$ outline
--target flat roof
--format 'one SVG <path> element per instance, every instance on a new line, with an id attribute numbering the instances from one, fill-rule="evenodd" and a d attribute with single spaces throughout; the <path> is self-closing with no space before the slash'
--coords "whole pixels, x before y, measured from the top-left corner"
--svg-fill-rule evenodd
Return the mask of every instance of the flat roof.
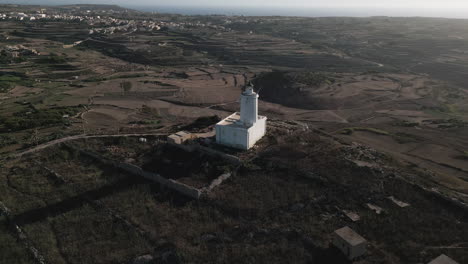
<path id="1" fill-rule="evenodd" d="M 243 124 L 240 123 L 240 113 L 238 112 L 236 112 L 217 123 L 217 125 L 222 126 L 229 126 L 243 128 L 249 128 Z M 261 119 L 267 118 L 264 116 L 258 116 L 259 121 Z"/>
<path id="2" fill-rule="evenodd" d="M 348 243 L 353 246 L 358 245 L 367 241 L 365 239 L 350 228 L 346 226 L 342 228 L 337 230 L 336 229 L 334 233 L 336 234 Z"/>
<path id="3" fill-rule="evenodd" d="M 228 125 L 232 125 L 239 121 L 240 119 L 240 113 L 238 112 L 236 112 L 234 113 L 217 123 L 217 125 L 221 125 L 225 126 Z"/>
<path id="4" fill-rule="evenodd" d="M 172 138 L 181 137 L 181 138 L 186 137 L 191 135 L 191 134 L 185 131 L 179 131 L 179 132 L 172 134 L 168 137 Z"/>
<path id="5" fill-rule="evenodd" d="M 175 134 L 175 135 L 182 136 L 186 136 L 190 135 L 190 133 L 185 131 L 180 131 L 176 133 Z"/>

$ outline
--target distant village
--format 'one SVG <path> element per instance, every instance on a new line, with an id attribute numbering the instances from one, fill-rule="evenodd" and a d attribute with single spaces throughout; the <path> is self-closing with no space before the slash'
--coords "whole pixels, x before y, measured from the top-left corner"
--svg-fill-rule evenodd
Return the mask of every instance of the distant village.
<path id="1" fill-rule="evenodd" d="M 62 13 L 55 11 L 48 12 L 48 9 L 40 9 L 33 12 L 18 12 L 0 13 L 0 20 L 12 20 L 29 22 L 48 21 L 70 21 L 86 23 L 90 26 L 89 34 L 103 34 L 108 35 L 116 33 L 150 32 L 166 29 L 181 29 L 200 28 L 215 29 L 213 30 L 228 32 L 233 30 L 225 26 L 233 22 L 232 17 L 227 18 L 223 21 L 225 25 L 217 25 L 210 22 L 203 23 L 199 21 L 193 22 L 180 22 L 145 20 L 121 19 L 115 17 L 126 13 L 126 11 L 101 10 L 103 11 L 85 10 L 65 11 Z M 248 20 L 238 17 L 235 22 L 248 23 Z"/>

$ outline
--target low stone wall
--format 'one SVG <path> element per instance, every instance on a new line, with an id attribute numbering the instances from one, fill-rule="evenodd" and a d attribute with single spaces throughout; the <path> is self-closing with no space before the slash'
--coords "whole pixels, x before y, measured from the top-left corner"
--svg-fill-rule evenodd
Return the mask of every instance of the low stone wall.
<path id="1" fill-rule="evenodd" d="M 116 167 L 125 171 L 129 173 L 143 177 L 147 179 L 158 183 L 186 196 L 196 199 L 200 199 L 202 192 L 195 188 L 179 182 L 171 179 L 167 179 L 163 177 L 158 174 L 146 171 L 135 165 L 130 164 L 126 163 L 116 163 Z"/>
<path id="2" fill-rule="evenodd" d="M 215 188 L 220 185 L 226 180 L 232 176 L 232 173 L 225 173 L 221 175 L 218 178 L 214 179 L 208 187 L 203 188 L 203 192 L 209 193 L 210 192 Z"/>
<path id="3" fill-rule="evenodd" d="M 241 165 L 241 161 L 238 157 L 228 154 L 212 149 L 207 147 L 196 145 L 198 150 L 212 156 L 218 157 L 225 160 L 230 163 L 237 166 Z"/>
<path id="4" fill-rule="evenodd" d="M 185 196 L 195 199 L 200 199 L 202 192 L 198 189 L 179 182 L 171 179 L 167 179 L 163 177 L 158 174 L 146 171 L 135 165 L 122 162 L 119 162 L 108 159 L 98 154 L 88 151 L 77 149 L 67 144 L 63 144 L 68 148 L 74 151 L 77 151 L 81 154 L 92 158 L 102 163 L 122 170 L 128 173 L 142 177 L 160 184 Z"/>
<path id="5" fill-rule="evenodd" d="M 13 222 L 10 214 L 10 210 L 1 202 L 0 203 L 0 216 L 3 215 L 5 216 L 10 226 L 10 227 L 15 234 L 16 238 L 27 248 L 33 257 L 36 262 L 37 263 L 42 264 L 46 264 L 45 259 L 40 253 L 27 236 L 20 226 Z"/>
<path id="6" fill-rule="evenodd" d="M 165 178 L 158 174 L 146 171 L 138 166 L 132 164 L 111 160 L 93 152 L 77 149 L 69 144 L 63 143 L 64 146 L 73 151 L 77 151 L 81 154 L 96 160 L 103 164 L 117 168 L 131 174 L 136 175 L 160 184 L 185 196 L 195 199 L 199 199 L 204 195 L 210 192 L 215 188 L 220 185 L 226 180 L 232 176 L 232 173 L 224 173 L 211 182 L 209 186 L 199 189 L 174 180 Z M 241 166 L 240 158 L 227 154 L 205 147 L 198 145 L 188 145 L 170 144 L 187 152 L 192 152 L 199 151 L 213 157 L 220 158 L 236 166 Z"/>

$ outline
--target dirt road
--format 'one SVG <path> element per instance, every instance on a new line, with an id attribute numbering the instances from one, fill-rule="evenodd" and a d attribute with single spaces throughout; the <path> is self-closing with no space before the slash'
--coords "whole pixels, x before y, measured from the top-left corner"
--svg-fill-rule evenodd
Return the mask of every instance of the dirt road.
<path id="1" fill-rule="evenodd" d="M 117 137 L 137 137 L 142 136 L 140 137 L 149 136 L 163 136 L 168 134 L 162 133 L 147 133 L 145 134 L 123 134 L 101 135 L 78 135 L 66 137 L 48 142 L 37 146 L 25 151 L 12 155 L 12 157 L 17 158 L 19 158 L 24 155 L 31 153 L 33 153 L 58 144 L 74 140 L 90 138 L 96 138 Z"/>

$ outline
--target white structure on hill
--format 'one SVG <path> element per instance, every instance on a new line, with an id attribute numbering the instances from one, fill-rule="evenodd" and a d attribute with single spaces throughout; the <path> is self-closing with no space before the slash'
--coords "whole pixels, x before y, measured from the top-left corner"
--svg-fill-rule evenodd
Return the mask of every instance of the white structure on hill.
<path id="1" fill-rule="evenodd" d="M 240 100 L 241 110 L 240 108 L 240 113 L 236 112 L 218 123 L 216 126 L 216 140 L 218 144 L 220 144 L 244 150 L 250 149 L 254 144 L 264 136 L 266 132 L 266 122 L 267 118 L 264 116 L 258 116 L 258 94 L 254 92 L 252 85 L 249 85 L 241 95 Z"/>
<path id="2" fill-rule="evenodd" d="M 365 254 L 366 253 L 367 241 L 362 237 L 347 226 L 337 230 L 333 234 L 333 238 L 332 242 L 334 246 L 341 250 L 349 260 L 353 260 Z"/>

